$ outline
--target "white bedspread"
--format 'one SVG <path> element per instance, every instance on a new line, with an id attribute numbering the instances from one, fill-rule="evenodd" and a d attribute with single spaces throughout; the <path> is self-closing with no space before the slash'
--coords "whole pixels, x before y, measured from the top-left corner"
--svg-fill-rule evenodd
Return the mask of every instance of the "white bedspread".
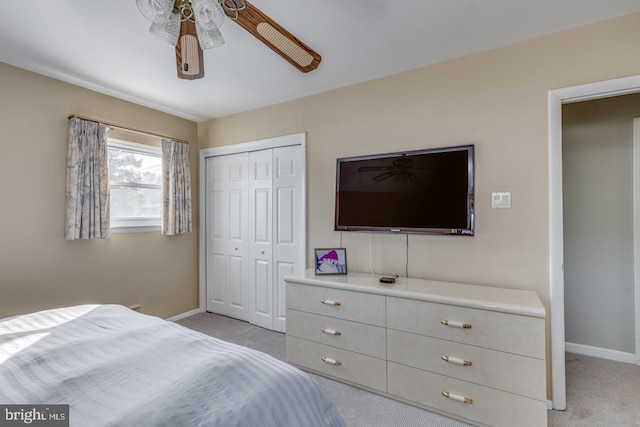
<path id="1" fill-rule="evenodd" d="M 301 371 L 266 354 L 212 338 L 159 318 L 140 314 L 118 305 L 84 305 L 67 308 L 51 310 L 0 320 L 0 404 L 70 404 L 70 426 L 82 427 L 105 426 L 189 426 L 287 427 L 344 426 L 337 410 L 315 380 Z"/>

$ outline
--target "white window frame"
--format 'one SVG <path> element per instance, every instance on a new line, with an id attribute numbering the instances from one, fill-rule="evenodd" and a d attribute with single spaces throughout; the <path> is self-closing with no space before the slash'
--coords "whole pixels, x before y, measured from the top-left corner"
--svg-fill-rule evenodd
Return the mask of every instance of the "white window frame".
<path id="1" fill-rule="evenodd" d="M 156 232 L 161 231 L 162 225 L 162 216 L 158 217 L 152 217 L 140 218 L 138 217 L 115 219 L 110 218 L 110 226 L 112 234 L 130 233 Z M 162 151 L 160 147 L 150 146 L 122 140 L 107 138 L 107 149 L 113 148 L 133 153 L 162 158 Z M 162 185 L 154 185 L 142 184 L 138 185 L 132 184 L 115 184 L 119 186 L 128 186 L 138 188 L 159 188 L 162 190 Z M 110 189 L 112 184 L 110 183 Z"/>

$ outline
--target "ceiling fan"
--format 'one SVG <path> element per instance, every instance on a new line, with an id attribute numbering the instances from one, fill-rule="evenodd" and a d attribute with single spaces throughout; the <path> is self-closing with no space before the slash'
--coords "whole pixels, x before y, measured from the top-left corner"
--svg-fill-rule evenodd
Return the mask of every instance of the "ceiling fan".
<path id="1" fill-rule="evenodd" d="M 238 24 L 265 44 L 299 70 L 305 73 L 316 69 L 321 60 L 321 56 L 249 2 L 245 0 L 135 0 L 141 12 L 151 23 L 150 32 L 170 44 L 176 46 L 176 57 L 177 73 L 179 78 L 192 80 L 204 77 L 203 56 L 203 49 L 209 49 L 225 44 L 219 29 L 223 22 L 225 16 Z"/>

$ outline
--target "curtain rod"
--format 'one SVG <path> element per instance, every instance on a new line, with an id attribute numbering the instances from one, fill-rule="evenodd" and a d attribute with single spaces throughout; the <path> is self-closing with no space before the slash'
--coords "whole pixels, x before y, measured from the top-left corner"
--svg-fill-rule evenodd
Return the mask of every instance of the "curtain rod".
<path id="1" fill-rule="evenodd" d="M 93 119 L 85 117 L 80 115 L 75 114 L 69 116 L 68 119 L 76 118 L 100 124 L 105 125 L 112 128 L 131 132 L 148 136 L 151 136 L 166 139 L 170 139 L 182 143 L 189 144 L 188 141 L 175 138 L 163 135 L 122 126 Z"/>

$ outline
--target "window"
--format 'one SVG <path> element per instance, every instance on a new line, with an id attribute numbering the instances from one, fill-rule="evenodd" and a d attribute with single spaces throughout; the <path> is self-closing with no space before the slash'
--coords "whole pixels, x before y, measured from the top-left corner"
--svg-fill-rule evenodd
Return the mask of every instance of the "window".
<path id="1" fill-rule="evenodd" d="M 112 232 L 139 232 L 160 230 L 162 223 L 162 153 L 160 147 L 149 146 L 112 139 L 108 139 L 108 153 L 110 188 L 110 212 L 111 228 Z"/>

